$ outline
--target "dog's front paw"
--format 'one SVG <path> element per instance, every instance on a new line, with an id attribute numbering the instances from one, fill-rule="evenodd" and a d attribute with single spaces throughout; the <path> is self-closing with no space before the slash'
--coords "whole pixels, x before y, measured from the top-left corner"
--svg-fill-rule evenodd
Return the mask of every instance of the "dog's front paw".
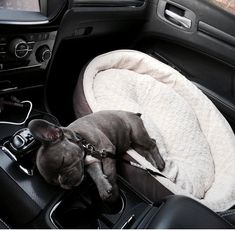
<path id="1" fill-rule="evenodd" d="M 99 194 L 102 200 L 108 200 L 112 195 L 112 186 L 107 179 L 104 178 L 100 183 L 98 187 Z"/>

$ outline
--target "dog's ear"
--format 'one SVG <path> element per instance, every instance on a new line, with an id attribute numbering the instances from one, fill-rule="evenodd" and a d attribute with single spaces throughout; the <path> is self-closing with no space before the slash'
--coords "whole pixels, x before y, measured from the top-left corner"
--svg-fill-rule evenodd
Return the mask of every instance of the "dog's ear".
<path id="1" fill-rule="evenodd" d="M 47 121 L 39 119 L 35 119 L 31 121 L 30 121 L 28 125 L 28 127 L 34 138 L 42 142 L 47 143 L 54 142 L 63 137 L 63 132 L 61 128 L 56 125 L 52 124 Z"/>

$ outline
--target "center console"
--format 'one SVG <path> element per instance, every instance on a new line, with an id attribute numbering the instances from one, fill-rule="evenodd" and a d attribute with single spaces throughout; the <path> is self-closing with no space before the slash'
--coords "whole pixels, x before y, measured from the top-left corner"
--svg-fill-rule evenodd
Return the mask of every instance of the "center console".
<path id="1" fill-rule="evenodd" d="M 4 110 L 5 116 L 1 115 L 0 125 L 1 129 L 0 142 L 0 181 L 1 185 L 0 196 L 0 202 L 1 206 L 0 209 L 1 219 L 6 218 L 7 222 L 13 226 L 11 227 L 20 227 L 32 221 L 44 209 L 50 201 L 57 197 L 62 191 L 58 188 L 47 184 L 38 173 L 36 168 L 35 161 L 36 150 L 38 149 L 39 145 L 35 140 L 27 128 L 27 124 L 31 119 L 38 118 L 45 119 L 54 123 L 59 123 L 54 117 L 47 113 L 42 112 L 35 109 L 29 110 L 32 109 L 28 106 L 24 108 L 19 108 L 19 106 L 7 105 Z M 8 113 L 12 114 L 12 112 L 16 112 L 14 116 L 8 116 Z M 27 120 L 24 120 L 29 111 L 30 113 Z"/>

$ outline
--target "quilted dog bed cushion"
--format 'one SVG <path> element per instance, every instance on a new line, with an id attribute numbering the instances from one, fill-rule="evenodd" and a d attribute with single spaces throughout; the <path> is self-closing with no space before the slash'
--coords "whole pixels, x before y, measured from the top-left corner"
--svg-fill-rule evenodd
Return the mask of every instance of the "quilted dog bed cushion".
<path id="1" fill-rule="evenodd" d="M 123 110 L 141 113 L 146 128 L 151 137 L 155 139 L 160 152 L 166 163 L 163 173 L 166 178 L 159 176 L 154 178 L 175 194 L 185 195 L 193 198 L 215 211 L 225 211 L 235 204 L 235 139 L 234 134 L 229 124 L 213 104 L 201 91 L 182 75 L 172 68 L 144 53 L 132 50 L 117 50 L 99 56 L 92 60 L 84 70 L 83 81 L 79 80 L 74 93 L 74 111 L 79 116 L 79 107 L 81 84 L 82 83 L 84 94 L 83 102 L 87 103 L 93 112 L 104 110 Z M 141 156 L 133 150 L 129 150 L 128 154 L 145 167 L 155 168 Z"/>

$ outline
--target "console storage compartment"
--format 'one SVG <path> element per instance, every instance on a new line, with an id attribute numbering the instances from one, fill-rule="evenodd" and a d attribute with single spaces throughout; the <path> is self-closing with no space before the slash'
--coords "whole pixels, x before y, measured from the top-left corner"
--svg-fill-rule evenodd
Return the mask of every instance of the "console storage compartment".
<path id="1" fill-rule="evenodd" d="M 91 229 L 99 229 L 97 228 L 106 229 L 135 228 L 151 208 L 150 202 L 138 194 L 121 178 L 119 178 L 118 182 L 120 190 L 120 200 L 112 204 L 101 202 L 95 185 L 88 177 L 83 183 L 72 191 L 67 193 L 61 200 L 56 202 L 50 213 L 52 222 L 59 228 L 68 229 L 82 229 L 86 228 Z"/>

